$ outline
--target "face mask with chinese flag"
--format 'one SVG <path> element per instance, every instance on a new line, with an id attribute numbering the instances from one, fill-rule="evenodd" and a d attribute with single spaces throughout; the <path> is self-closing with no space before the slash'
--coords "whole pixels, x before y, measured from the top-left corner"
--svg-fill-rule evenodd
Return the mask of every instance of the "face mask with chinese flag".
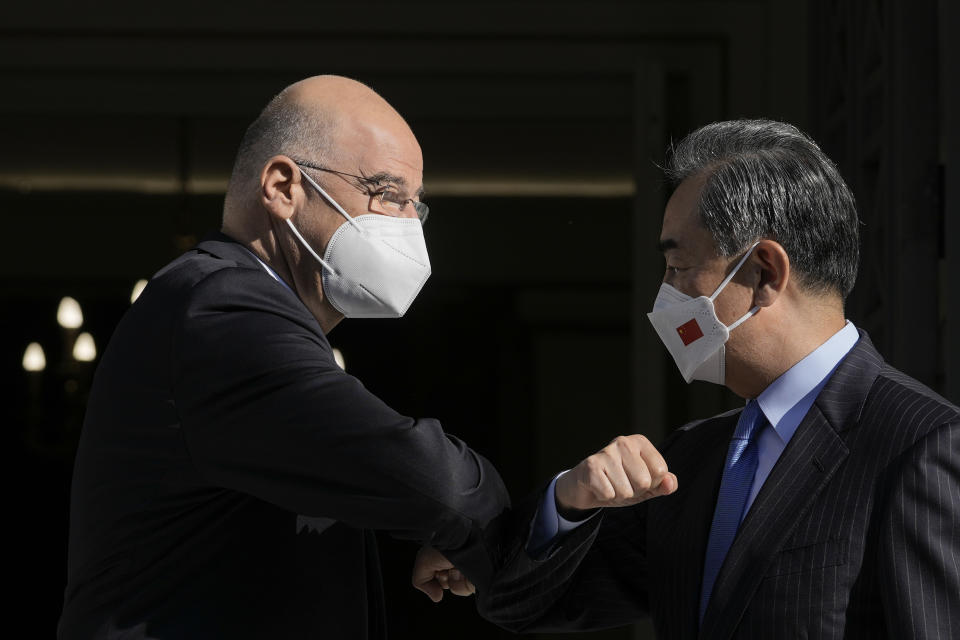
<path id="1" fill-rule="evenodd" d="M 756 313 L 760 307 L 755 307 L 729 326 L 723 324 L 717 316 L 713 302 L 742 266 L 757 245 L 754 244 L 732 271 L 709 297 L 703 296 L 692 298 L 666 283 L 662 284 L 655 301 L 653 311 L 648 314 L 649 320 L 675 361 L 686 382 L 700 380 L 721 385 L 725 384 L 725 344 L 729 338 L 729 333 Z"/>

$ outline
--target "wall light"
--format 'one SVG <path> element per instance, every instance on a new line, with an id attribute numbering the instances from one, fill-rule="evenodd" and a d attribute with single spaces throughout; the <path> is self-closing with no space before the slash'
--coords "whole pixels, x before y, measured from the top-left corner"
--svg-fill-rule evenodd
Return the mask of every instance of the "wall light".
<path id="1" fill-rule="evenodd" d="M 78 336 L 73 348 L 73 356 L 75 360 L 82 362 L 92 362 L 96 357 L 96 348 L 94 340 L 90 333 L 84 332 Z"/>
<path id="2" fill-rule="evenodd" d="M 24 353 L 22 363 L 24 370 L 28 372 L 42 372 L 46 367 L 46 361 L 44 352 L 40 344 L 36 342 L 32 342 L 27 347 Z"/>
<path id="3" fill-rule="evenodd" d="M 139 297 L 149 282 L 145 279 L 139 279 L 135 284 L 132 291 L 130 301 L 132 305 Z"/>
<path id="4" fill-rule="evenodd" d="M 60 326 L 66 329 L 76 329 L 82 326 L 83 322 L 83 315 L 79 303 L 71 297 L 65 297 L 61 299 L 57 312 L 57 320 Z"/>
<path id="5" fill-rule="evenodd" d="M 338 348 L 334 348 L 333 351 L 334 358 L 339 367 L 345 371 L 345 361 L 342 352 Z"/>

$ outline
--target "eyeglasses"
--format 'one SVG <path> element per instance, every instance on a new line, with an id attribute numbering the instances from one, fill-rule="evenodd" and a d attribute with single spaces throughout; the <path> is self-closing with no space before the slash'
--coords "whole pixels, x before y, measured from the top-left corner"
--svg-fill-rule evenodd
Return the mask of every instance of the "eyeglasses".
<path id="1" fill-rule="evenodd" d="M 405 210 L 408 203 L 412 205 L 420 222 L 424 224 L 429 214 L 429 206 L 423 202 L 410 198 L 402 198 L 398 191 L 382 185 L 383 176 L 377 175 L 366 177 L 340 171 L 298 160 L 293 160 L 296 164 L 313 169 L 355 179 L 371 198 L 371 209 L 378 213 L 395 217 Z"/>

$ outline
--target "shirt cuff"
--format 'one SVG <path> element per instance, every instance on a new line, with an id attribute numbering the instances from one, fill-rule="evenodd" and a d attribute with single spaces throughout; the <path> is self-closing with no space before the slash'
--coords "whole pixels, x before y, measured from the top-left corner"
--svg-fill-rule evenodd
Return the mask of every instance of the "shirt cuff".
<path id="1" fill-rule="evenodd" d="M 526 547 L 528 554 L 534 557 L 541 555 L 556 543 L 559 537 L 568 533 L 593 518 L 600 510 L 598 509 L 582 520 L 572 521 L 561 516 L 556 507 L 555 487 L 557 480 L 570 470 L 566 470 L 556 475 L 548 486 L 545 492 L 533 521 L 530 536 Z"/>

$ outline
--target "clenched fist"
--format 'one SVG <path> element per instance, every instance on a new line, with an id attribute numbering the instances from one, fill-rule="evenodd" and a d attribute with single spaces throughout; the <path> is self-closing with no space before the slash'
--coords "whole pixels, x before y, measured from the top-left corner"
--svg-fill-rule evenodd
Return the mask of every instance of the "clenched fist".
<path id="1" fill-rule="evenodd" d="M 678 488 L 678 481 L 675 475 L 669 472 L 662 456 L 647 438 L 641 435 L 617 436 L 608 446 L 580 462 L 576 467 L 562 475 L 556 482 L 555 493 L 558 510 L 565 518 L 574 520 L 583 518 L 583 511 L 603 507 L 618 507 L 631 505 L 656 497 L 671 494 Z"/>
<path id="2" fill-rule="evenodd" d="M 438 551 L 430 547 L 424 546 L 419 551 L 416 558 L 412 574 L 412 583 L 414 587 L 428 595 L 433 602 L 439 602 L 443 597 L 444 590 L 449 590 L 454 594 L 460 596 L 468 596 L 475 593 L 475 585 L 464 575 L 444 556 Z"/>

